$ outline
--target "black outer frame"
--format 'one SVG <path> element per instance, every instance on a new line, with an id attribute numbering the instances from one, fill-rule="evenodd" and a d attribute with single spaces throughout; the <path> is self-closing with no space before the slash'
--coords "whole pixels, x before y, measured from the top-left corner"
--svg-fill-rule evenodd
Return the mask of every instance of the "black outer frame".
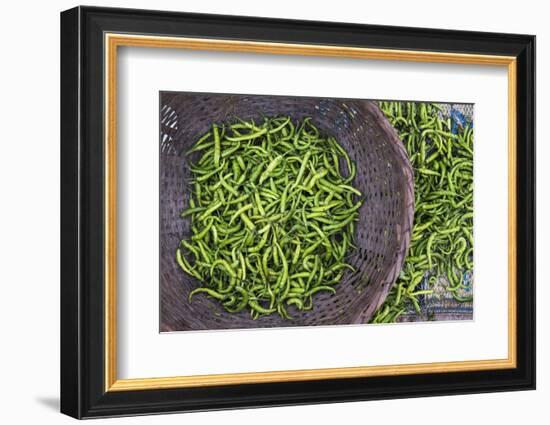
<path id="1" fill-rule="evenodd" d="M 80 418 L 283 405 L 288 405 L 535 389 L 535 36 L 472 32 L 229 16 L 108 8 L 78 7 L 61 13 L 61 413 Z M 111 32 L 346 46 L 425 51 L 516 56 L 517 63 L 517 369 L 425 374 L 296 382 L 252 384 L 198 388 L 113 392 L 104 392 L 104 146 L 104 51 L 103 34 Z"/>

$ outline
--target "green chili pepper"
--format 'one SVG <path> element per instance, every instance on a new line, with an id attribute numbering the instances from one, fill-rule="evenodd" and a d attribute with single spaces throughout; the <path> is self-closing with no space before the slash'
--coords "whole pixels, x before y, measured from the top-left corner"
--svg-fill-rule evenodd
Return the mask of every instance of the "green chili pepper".
<path id="1" fill-rule="evenodd" d="M 220 302 L 226 312 L 233 313 L 248 309 L 253 319 L 275 313 L 286 319 L 292 319 L 285 306 L 291 306 L 300 312 L 310 310 L 318 292 L 333 293 L 344 272 L 354 272 L 355 268 L 344 261 L 354 248 L 354 224 L 363 201 L 357 198 L 362 193 L 352 184 L 358 168 L 335 138 L 318 130 L 312 119 L 307 117 L 301 122 L 293 122 L 290 117 L 264 117 L 260 124 L 238 118 L 232 123 L 214 123 L 210 129 L 186 154 L 199 156 L 190 168 L 193 184 L 188 207 L 181 214 L 182 219 L 190 220 L 191 236 L 182 241 L 176 253 L 176 260 L 184 272 L 196 278 L 201 284 L 193 293 L 201 293 Z M 343 176 L 339 163 L 342 159 L 348 172 Z M 454 178 L 458 178 L 461 168 L 456 166 Z M 193 266 L 185 259 L 186 254 L 193 258 Z"/>
<path id="2" fill-rule="evenodd" d="M 460 295 L 458 291 L 462 289 L 459 278 L 472 270 L 473 230 L 473 132 L 471 126 L 458 127 L 456 133 L 450 120 L 440 118 L 441 109 L 436 104 L 407 102 L 383 102 L 379 103 L 383 112 L 394 126 L 403 141 L 414 171 L 415 201 L 416 208 L 409 254 L 404 263 L 403 271 L 392 288 L 385 302 L 373 316 L 372 323 L 378 323 L 397 320 L 404 311 L 420 311 L 420 297 L 429 296 L 438 279 L 443 278 L 449 282 L 448 292 L 458 301 L 469 301 L 472 297 Z M 414 289 L 420 283 L 418 276 L 427 276 L 421 289 Z M 409 287 L 411 291 L 403 293 L 403 287 Z"/>

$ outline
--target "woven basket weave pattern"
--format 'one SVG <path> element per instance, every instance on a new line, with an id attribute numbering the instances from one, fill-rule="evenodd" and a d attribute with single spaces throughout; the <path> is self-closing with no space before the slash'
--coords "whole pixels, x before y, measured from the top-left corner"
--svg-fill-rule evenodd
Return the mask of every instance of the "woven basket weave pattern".
<path id="1" fill-rule="evenodd" d="M 162 92 L 161 97 L 160 236 L 161 331 L 324 325 L 366 323 L 384 300 L 401 269 L 409 243 L 414 208 L 413 175 L 406 153 L 394 130 L 375 104 L 368 101 L 316 98 L 270 96 L 214 95 L 191 93 Z M 312 310 L 301 312 L 290 306 L 291 322 L 276 315 L 265 316 L 253 321 L 247 311 L 236 314 L 227 313 L 220 304 L 203 296 L 196 296 L 190 304 L 187 300 L 189 292 L 198 286 L 198 282 L 181 270 L 175 260 L 175 252 L 181 240 L 191 237 L 190 218 L 180 219 L 180 212 L 188 206 L 191 175 L 187 158 L 181 153 L 187 151 L 200 136 L 208 131 L 211 124 L 232 121 L 235 116 L 260 122 L 262 115 L 269 116 L 285 115 L 296 121 L 311 117 L 314 123 L 323 133 L 334 136 L 357 164 L 357 176 L 353 183 L 366 197 L 356 224 L 356 243 L 359 248 L 346 260 L 359 271 L 346 273 L 338 285 L 336 294 L 320 293 L 315 296 Z"/>

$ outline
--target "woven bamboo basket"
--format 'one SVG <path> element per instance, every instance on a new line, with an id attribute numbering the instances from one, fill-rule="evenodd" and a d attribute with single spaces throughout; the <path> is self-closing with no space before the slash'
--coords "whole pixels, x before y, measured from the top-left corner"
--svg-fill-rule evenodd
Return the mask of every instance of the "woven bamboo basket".
<path id="1" fill-rule="evenodd" d="M 221 95 L 174 92 L 162 92 L 160 99 L 160 282 L 161 286 L 160 331 L 300 326 L 366 323 L 383 302 L 401 270 L 410 241 L 414 208 L 413 173 L 405 150 L 395 131 L 376 104 L 369 101 L 304 97 L 238 95 Z M 252 320 L 248 312 L 233 314 L 226 312 L 220 304 L 203 296 L 197 296 L 188 302 L 189 292 L 198 286 L 198 282 L 181 270 L 174 257 L 181 239 L 190 238 L 190 218 L 180 218 L 180 214 L 188 205 L 189 182 L 191 177 L 187 159 L 184 154 L 201 135 L 208 131 L 211 124 L 232 121 L 235 116 L 245 119 L 259 119 L 263 116 L 289 115 L 295 120 L 311 117 L 316 126 L 327 135 L 334 135 L 357 165 L 357 175 L 353 184 L 367 197 L 360 211 L 355 234 L 358 250 L 351 252 L 347 262 L 355 266 L 357 272 L 348 271 L 337 286 L 336 294 L 320 293 L 315 296 L 312 310 L 300 312 L 290 307 L 289 312 L 294 320 L 284 319 L 275 314 Z"/>

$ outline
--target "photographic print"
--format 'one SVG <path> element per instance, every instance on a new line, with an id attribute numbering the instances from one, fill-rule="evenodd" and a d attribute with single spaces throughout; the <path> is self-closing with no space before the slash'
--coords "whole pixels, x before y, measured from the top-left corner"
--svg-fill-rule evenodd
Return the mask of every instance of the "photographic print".
<path id="1" fill-rule="evenodd" d="M 160 216 L 161 332 L 195 330 L 457 320 L 471 320 L 473 315 L 473 105 L 425 102 L 176 92 L 160 92 Z"/>
<path id="2" fill-rule="evenodd" d="M 109 417 L 298 404 L 310 404 L 535 389 L 535 269 L 535 37 L 531 35 L 335 23 L 80 6 L 61 13 L 61 412 L 76 418 Z"/>

